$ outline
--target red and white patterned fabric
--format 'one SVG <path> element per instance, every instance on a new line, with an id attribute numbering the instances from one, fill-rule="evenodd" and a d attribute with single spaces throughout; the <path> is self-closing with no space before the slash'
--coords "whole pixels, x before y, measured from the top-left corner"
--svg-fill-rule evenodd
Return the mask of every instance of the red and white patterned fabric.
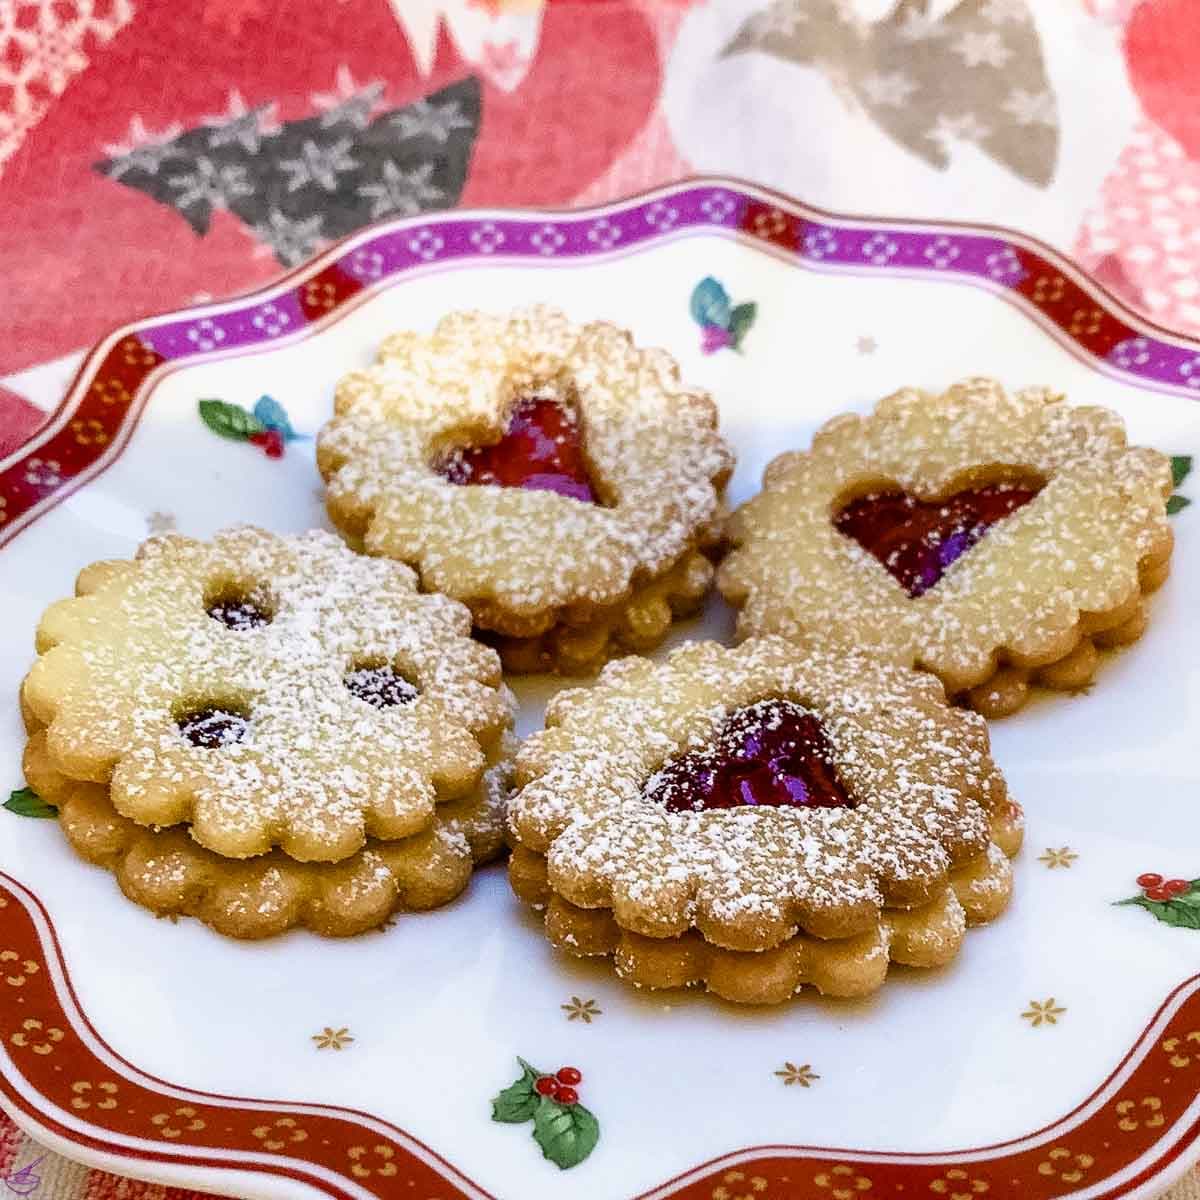
<path id="1" fill-rule="evenodd" d="M 601 202 L 698 171 L 743 175 L 832 209 L 1013 224 L 1070 252 L 1124 299 L 1171 329 L 1200 333 L 1200 5 L 1194 0 L 581 0 L 0 0 L 0 458 L 29 436 L 55 401 L 72 356 L 121 320 L 258 285 L 326 243 L 380 216 L 461 205 L 565 205 Z M 116 1178 L 49 1155 L 0 1116 L 0 1182 L 38 1180 L 38 1200 L 183 1200 L 195 1194 Z M 1171 1200 L 1200 1200 L 1195 1176 L 1173 1191 Z"/>

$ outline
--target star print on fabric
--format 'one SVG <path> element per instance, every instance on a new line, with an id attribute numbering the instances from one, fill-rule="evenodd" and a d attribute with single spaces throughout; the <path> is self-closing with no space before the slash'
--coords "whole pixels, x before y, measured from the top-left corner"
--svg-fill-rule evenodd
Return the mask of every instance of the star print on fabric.
<path id="1" fill-rule="evenodd" d="M 108 157 L 95 165 L 96 171 L 118 184 L 135 189 L 174 209 L 200 237 L 208 234 L 214 211 L 227 210 L 240 220 L 262 249 L 286 266 L 297 265 L 327 241 L 339 238 L 384 215 L 407 215 L 454 205 L 462 190 L 480 120 L 481 93 L 478 80 L 471 76 L 405 106 L 376 112 L 386 91 L 382 80 L 357 81 L 345 66 L 338 68 L 332 89 L 311 95 L 315 111 L 310 117 L 277 123 L 274 101 L 250 105 L 238 91 L 230 92 L 225 112 L 183 132 L 176 126 L 156 134 L 137 119 L 121 143 L 104 146 Z"/>
<path id="2" fill-rule="evenodd" d="M 349 151 L 354 139 L 345 138 L 328 145 L 321 145 L 305 139 L 298 158 L 280 161 L 279 166 L 288 174 L 287 191 L 294 191 L 312 182 L 327 191 L 332 192 L 337 191 L 339 175 L 356 169 L 360 164 L 350 156 Z"/>
<path id="3" fill-rule="evenodd" d="M 246 178 L 246 168 L 233 164 L 219 164 L 206 157 L 196 158 L 193 171 L 170 175 L 166 183 L 177 191 L 174 203 L 181 209 L 203 208 L 206 214 L 204 218 L 205 226 L 212 209 L 229 207 L 235 198 L 252 194 L 253 188 Z"/>
<path id="4" fill-rule="evenodd" d="M 268 213 L 265 221 L 251 226 L 252 231 L 261 244 L 264 251 L 272 251 L 277 259 L 285 266 L 296 266 L 310 256 L 323 244 L 322 229 L 325 220 L 320 213 L 307 218 L 296 220 L 288 217 L 277 208 L 272 208 Z"/>

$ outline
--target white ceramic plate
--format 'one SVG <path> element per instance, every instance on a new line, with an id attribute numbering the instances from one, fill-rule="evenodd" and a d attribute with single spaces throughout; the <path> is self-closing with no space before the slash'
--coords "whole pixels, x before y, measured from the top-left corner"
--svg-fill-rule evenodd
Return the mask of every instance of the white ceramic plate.
<path id="1" fill-rule="evenodd" d="M 108 872 L 78 862 L 51 820 L 0 818 L 0 1102 L 35 1136 L 73 1156 L 122 1172 L 239 1196 L 622 1198 L 1017 1196 L 1028 1199 L 1153 1195 L 1200 1153 L 1200 932 L 1112 902 L 1138 893 L 1136 875 L 1200 876 L 1196 738 L 1200 688 L 1193 601 L 1200 586 L 1196 508 L 1177 515 L 1175 565 L 1142 642 L 1106 661 L 1089 695 L 1046 697 L 994 728 L 994 751 L 1029 819 L 1011 911 L 971 936 L 953 966 L 934 974 L 896 970 L 872 1001 L 840 1004 L 805 995 L 778 1010 L 743 1011 L 698 994 L 633 994 L 600 965 L 558 957 L 509 893 L 502 868 L 484 869 L 456 904 L 343 943 L 299 933 L 261 944 L 234 944 L 193 921 L 161 922 L 123 899 Z M 14 698 L 0 722 L 0 759 L 16 789 L 23 736 L 14 700 L 40 613 L 90 560 L 129 555 L 148 532 L 171 524 L 199 537 L 242 520 L 289 532 L 325 523 L 310 441 L 291 441 L 282 460 L 214 435 L 196 415 L 202 396 L 250 407 L 265 392 L 284 404 L 297 431 L 313 434 L 328 416 L 334 382 L 398 327 L 429 328 L 447 309 L 555 302 L 577 319 L 606 318 L 673 352 L 689 381 L 712 389 L 740 458 L 731 499 L 752 495 L 771 455 L 806 443 L 819 422 L 907 383 L 939 388 L 968 373 L 994 374 L 1008 384 L 1046 383 L 1121 412 L 1135 440 L 1181 456 L 1200 450 L 1200 346 L 1151 328 L 1043 246 L 1001 231 L 837 218 L 734 182 L 702 179 L 601 209 L 568 213 L 452 212 L 371 228 L 256 295 L 141 322 L 114 333 L 94 351 L 48 429 L 0 465 L 0 693 Z M 527 1127 L 492 1123 L 489 1099 L 517 1075 L 516 1055 L 545 1068 L 579 1066 L 582 1098 L 602 1124 L 596 1151 L 567 1174 L 543 1159 Z M 708 275 L 758 314 L 740 349 L 704 354 L 688 298 Z M 535 727 L 551 683 L 518 680 L 523 731 Z M 729 636 L 731 616 L 716 602 L 679 637 Z M 326 1029 L 354 1038 L 338 1050 L 313 1040 Z"/>

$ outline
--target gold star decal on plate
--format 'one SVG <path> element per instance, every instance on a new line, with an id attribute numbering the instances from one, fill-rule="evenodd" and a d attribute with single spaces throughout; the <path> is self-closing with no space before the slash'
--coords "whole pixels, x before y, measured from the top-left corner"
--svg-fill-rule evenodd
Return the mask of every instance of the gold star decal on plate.
<path id="1" fill-rule="evenodd" d="M 1052 997 L 1044 1001 L 1030 1001 L 1029 1009 L 1021 1014 L 1022 1018 L 1030 1021 L 1031 1026 L 1035 1028 L 1045 1024 L 1056 1025 L 1060 1016 L 1067 1011 L 1065 1007 L 1056 1005 L 1055 998 Z"/>
<path id="2" fill-rule="evenodd" d="M 593 999 L 582 999 L 576 996 L 572 996 L 570 1002 L 560 1006 L 566 1014 L 569 1021 L 579 1020 L 585 1023 L 591 1023 L 594 1017 L 601 1015 L 602 1011 Z"/>
<path id="3" fill-rule="evenodd" d="M 340 1051 L 355 1040 L 350 1034 L 347 1027 L 336 1028 L 326 1027 L 318 1034 L 312 1035 L 312 1039 L 316 1044 L 316 1049 L 332 1049 Z"/>
<path id="4" fill-rule="evenodd" d="M 799 1085 L 804 1088 L 808 1088 L 821 1077 L 813 1071 L 810 1065 L 806 1063 L 798 1066 L 790 1062 L 785 1062 L 783 1068 L 773 1072 L 777 1077 L 781 1078 L 785 1086 Z"/>
<path id="5" fill-rule="evenodd" d="M 1047 848 L 1037 861 L 1045 864 L 1048 869 L 1065 868 L 1069 869 L 1074 861 L 1080 856 L 1068 847 L 1064 846 L 1058 849 Z"/>

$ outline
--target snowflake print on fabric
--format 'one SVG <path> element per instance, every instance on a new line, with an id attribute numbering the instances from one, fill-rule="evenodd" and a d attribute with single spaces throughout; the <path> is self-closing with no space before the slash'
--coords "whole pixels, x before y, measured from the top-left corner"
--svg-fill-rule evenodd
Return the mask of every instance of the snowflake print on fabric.
<path id="1" fill-rule="evenodd" d="M 74 0 L 69 5 L 56 0 L 0 0 L 0 174 L 6 162 L 75 76 L 89 65 L 88 54 L 107 42 L 131 20 L 135 12 L 132 0 Z"/>
<path id="2" fill-rule="evenodd" d="M 173 140 L 182 132 L 182 127 L 176 122 L 157 132 L 148 129 L 140 115 L 135 115 L 130 122 L 129 132 L 125 142 L 105 145 L 104 149 L 109 156 L 111 164 L 110 177 L 118 180 L 126 171 L 134 170 L 155 176 L 163 164 L 173 158 L 183 157 Z"/>
<path id="3" fill-rule="evenodd" d="M 320 123 L 323 128 L 332 128 L 341 124 L 347 124 L 358 130 L 366 129 L 381 102 L 385 87 L 383 81 L 377 79 L 362 85 L 357 84 L 348 68 L 343 64 L 337 70 L 334 90 L 327 93 L 313 93 L 310 97 L 315 107 L 322 112 Z"/>
<path id="4" fill-rule="evenodd" d="M 200 237 L 210 232 L 214 211 L 227 210 L 242 222 L 263 250 L 287 267 L 299 264 L 322 245 L 387 215 L 409 215 L 453 205 L 460 195 L 480 122 L 480 88 L 477 78 L 467 78 L 404 107 L 378 111 L 385 87 L 378 79 L 359 84 L 345 67 L 339 68 L 332 90 L 310 96 L 316 112 L 312 117 L 276 123 L 274 102 L 250 103 L 238 92 L 230 92 L 227 112 L 192 129 L 154 134 L 139 121 L 130 131 L 129 145 L 104 147 L 110 156 L 94 166 L 98 173 L 174 208 Z"/>
<path id="5" fill-rule="evenodd" d="M 433 206 L 432 202 L 444 199 L 445 193 L 430 182 L 434 168 L 432 163 L 425 163 L 410 171 L 402 171 L 393 160 L 383 162 L 379 178 L 358 188 L 358 195 L 371 201 L 371 218 L 375 219 L 388 215 L 410 216 Z"/>
<path id="6" fill-rule="evenodd" d="M 424 98 L 389 119 L 391 124 L 396 127 L 403 138 L 427 137 L 439 143 L 445 144 L 455 130 L 472 128 L 473 122 L 463 114 L 457 101 L 449 101 L 443 104 L 436 104 Z"/>
<path id="7" fill-rule="evenodd" d="M 277 135 L 279 127 L 275 119 L 276 105 L 273 101 L 251 108 L 247 107 L 239 92 L 235 89 L 230 93 L 227 114 L 209 117 L 204 122 L 209 128 L 208 145 L 214 149 L 236 142 L 251 154 L 258 154 L 264 138 Z"/>
<path id="8" fill-rule="evenodd" d="M 339 175 L 356 170 L 360 165 L 349 153 L 353 138 L 345 138 L 325 145 L 320 145 L 311 140 L 305 140 L 301 148 L 299 157 L 280 161 L 279 166 L 288 173 L 287 189 L 290 193 L 313 183 L 328 192 L 338 191 Z"/>
<path id="9" fill-rule="evenodd" d="M 253 188 L 246 178 L 246 168 L 235 164 L 219 164 L 207 157 L 196 158 L 192 170 L 167 176 L 167 185 L 177 191 L 173 202 L 199 233 L 207 232 L 213 209 L 228 208 L 235 199 L 252 194 Z"/>
<path id="10" fill-rule="evenodd" d="M 726 55 L 760 52 L 820 72 L 841 95 L 849 95 L 864 115 L 891 139 L 935 168 L 946 169 L 960 144 L 971 143 L 1025 181 L 1044 188 L 1053 178 L 1058 156 L 1058 112 L 1044 64 L 1038 33 L 1029 13 L 1032 0 L 964 0 L 945 11 L 932 10 L 928 0 L 898 0 L 883 19 L 867 23 L 856 18 L 853 7 L 828 0 L 789 0 L 765 6 L 750 15 L 722 52 Z"/>

